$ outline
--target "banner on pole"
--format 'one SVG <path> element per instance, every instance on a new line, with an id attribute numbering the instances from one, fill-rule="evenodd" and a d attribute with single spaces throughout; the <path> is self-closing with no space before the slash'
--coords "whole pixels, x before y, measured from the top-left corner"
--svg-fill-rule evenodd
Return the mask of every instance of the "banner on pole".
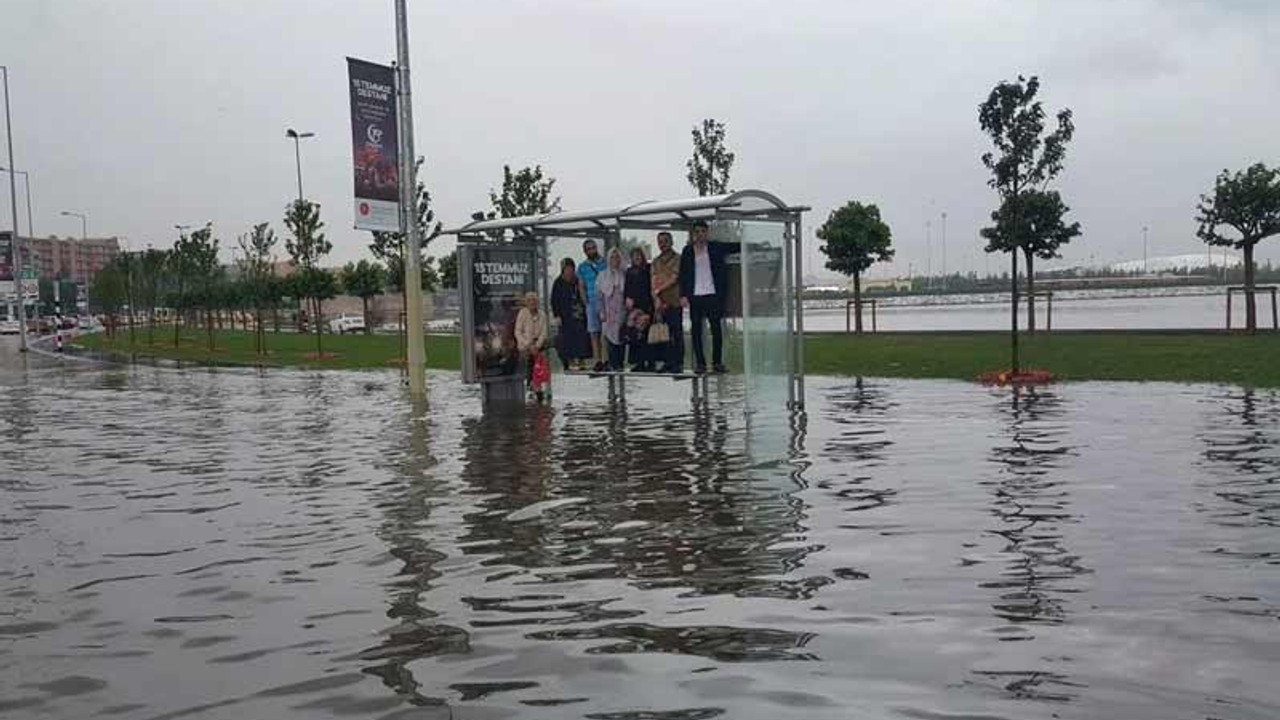
<path id="1" fill-rule="evenodd" d="M 10 281 L 14 280 L 13 248 L 13 233 L 10 231 L 0 231 L 0 281 Z"/>
<path id="2" fill-rule="evenodd" d="M 353 147 L 355 229 L 395 232 L 400 231 L 399 202 L 399 150 L 395 77 L 395 70 L 391 67 L 347 57 L 348 65 Z"/>
<path id="3" fill-rule="evenodd" d="M 515 337 L 515 323 L 525 294 L 537 291 L 536 250 L 531 246 L 459 244 L 459 278 L 461 286 L 463 380 L 467 382 L 490 382 L 517 377 L 521 372 Z"/>

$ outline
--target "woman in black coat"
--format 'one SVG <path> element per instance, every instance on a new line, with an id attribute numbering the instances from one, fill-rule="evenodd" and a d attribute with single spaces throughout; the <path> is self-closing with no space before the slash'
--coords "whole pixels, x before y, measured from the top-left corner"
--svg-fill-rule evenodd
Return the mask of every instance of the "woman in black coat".
<path id="1" fill-rule="evenodd" d="M 569 370 L 580 370 L 582 361 L 593 356 L 590 336 L 587 328 L 586 315 L 587 309 L 583 284 L 576 274 L 576 262 L 570 258 L 565 258 L 561 264 L 561 273 L 553 283 L 551 298 L 551 307 L 553 315 L 559 319 L 559 331 L 557 337 L 557 349 L 564 367 Z"/>
<path id="2" fill-rule="evenodd" d="M 633 371 L 650 372 L 654 370 L 654 352 L 648 341 L 648 329 L 654 318 L 654 299 L 652 294 L 651 269 L 644 250 L 638 246 L 631 250 L 631 263 L 625 274 L 624 295 L 627 308 L 629 345 L 629 353 Z"/>

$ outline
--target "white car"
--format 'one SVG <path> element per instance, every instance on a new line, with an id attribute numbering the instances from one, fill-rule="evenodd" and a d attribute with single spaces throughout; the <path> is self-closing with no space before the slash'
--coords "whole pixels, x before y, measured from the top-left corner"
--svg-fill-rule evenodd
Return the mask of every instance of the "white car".
<path id="1" fill-rule="evenodd" d="M 365 323 L 362 317 L 356 316 L 340 316 L 329 321 L 329 329 L 331 333 L 339 334 L 358 333 L 364 332 L 365 328 Z"/>
<path id="2" fill-rule="evenodd" d="M 16 335 L 21 333 L 21 327 L 19 321 L 11 319 L 2 319 L 0 322 L 0 335 Z"/>

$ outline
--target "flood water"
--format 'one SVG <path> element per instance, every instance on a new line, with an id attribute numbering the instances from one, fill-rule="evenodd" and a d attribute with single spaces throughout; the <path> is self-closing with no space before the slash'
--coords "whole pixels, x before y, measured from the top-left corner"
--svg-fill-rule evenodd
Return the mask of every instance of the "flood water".
<path id="1" fill-rule="evenodd" d="M 1280 709 L 1280 393 L 1230 387 L 1087 383 L 1014 393 L 955 382 L 810 379 L 808 417 L 768 412 L 746 421 L 735 379 L 714 380 L 706 401 L 692 403 L 688 384 L 631 380 L 625 403 L 583 378 L 560 384 L 554 407 L 482 416 L 476 393 L 451 374 L 431 375 L 429 406 L 407 404 L 395 374 L 174 370 L 34 360 L 24 371 L 10 358 L 0 381 L 0 718 L 595 718 L 622 720 L 725 718 L 1221 718 L 1276 718 Z"/>
<path id="2" fill-rule="evenodd" d="M 1088 330 L 1101 329 L 1223 329 L 1226 322 L 1226 295 L 1223 287 L 1186 287 L 1145 289 L 1056 291 L 1054 295 L 1052 325 L 1054 329 Z M 880 298 L 877 313 L 878 329 L 887 331 L 1008 330 L 1010 321 L 1008 294 L 973 294 Z M 811 331 L 844 331 L 846 327 L 845 305 L 841 302 L 822 307 L 806 307 L 805 328 Z M 1272 327 L 1270 296 L 1259 292 L 1256 299 L 1259 327 Z M 1243 327 L 1245 314 L 1244 299 L 1239 292 L 1233 296 L 1233 327 Z M 1048 320 L 1048 304 L 1043 297 L 1036 299 L 1037 322 L 1042 329 Z M 871 328 L 871 310 L 869 306 L 864 309 L 865 328 Z M 1026 323 L 1026 305 L 1024 301 L 1020 309 L 1020 326 Z"/>

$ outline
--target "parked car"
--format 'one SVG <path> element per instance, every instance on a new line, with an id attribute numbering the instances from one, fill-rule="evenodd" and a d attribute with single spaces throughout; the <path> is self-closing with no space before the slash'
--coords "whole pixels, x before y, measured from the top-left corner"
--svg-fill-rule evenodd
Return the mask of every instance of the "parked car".
<path id="1" fill-rule="evenodd" d="M 78 328 L 79 322 L 77 316 L 62 316 L 59 321 L 59 329 L 66 330 L 73 330 Z"/>
<path id="2" fill-rule="evenodd" d="M 340 316 L 329 321 L 329 329 L 331 333 L 339 334 L 358 333 L 363 333 L 365 329 L 365 323 L 362 317 L 356 316 Z"/>
<path id="3" fill-rule="evenodd" d="M 19 321 L 7 318 L 5 319 L 0 319 L 0 335 L 18 335 L 21 331 L 21 326 Z"/>

